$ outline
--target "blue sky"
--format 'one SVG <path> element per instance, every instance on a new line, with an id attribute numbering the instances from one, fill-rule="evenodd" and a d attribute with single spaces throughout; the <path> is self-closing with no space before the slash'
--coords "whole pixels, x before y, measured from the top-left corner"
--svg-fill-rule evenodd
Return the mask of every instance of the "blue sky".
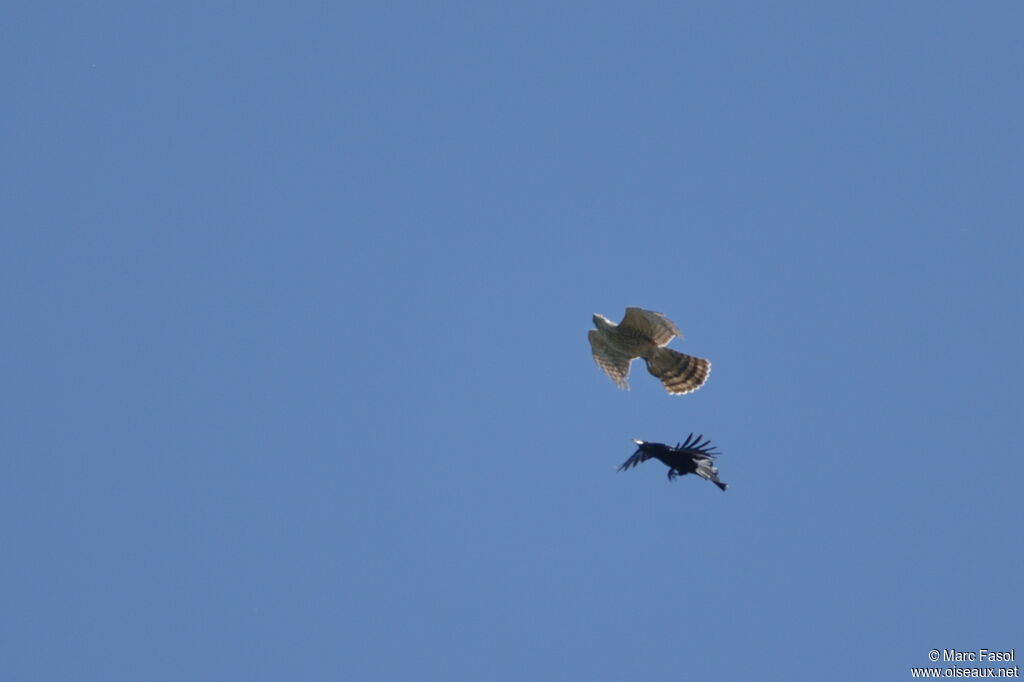
<path id="1" fill-rule="evenodd" d="M 142 5 L 19 3 L 2 21 L 2 138 L 0 500 L 0 677 L 12 680 L 525 680 L 906 679 L 932 648 L 1024 650 L 1021 526 L 1021 291 L 1024 64 L 1019 3 L 343 3 Z M 619 390 L 593 365 L 585 335 L 594 312 L 618 319 L 629 304 L 666 312 L 687 337 L 672 346 L 712 360 L 711 380 L 696 394 L 671 398 L 638 366 L 629 392 Z M 618 474 L 636 439 L 675 442 L 695 430 L 717 443 L 726 494 L 692 475 L 668 484 L 658 462 Z"/>

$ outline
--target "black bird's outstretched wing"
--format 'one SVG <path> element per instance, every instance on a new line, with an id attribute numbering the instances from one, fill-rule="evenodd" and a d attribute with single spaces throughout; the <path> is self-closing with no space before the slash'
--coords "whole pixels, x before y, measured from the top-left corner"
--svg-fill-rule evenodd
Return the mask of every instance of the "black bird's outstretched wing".
<path id="1" fill-rule="evenodd" d="M 707 439 L 702 442 L 700 441 L 704 438 L 702 434 L 695 436 L 692 432 L 683 443 L 675 445 L 675 451 L 697 457 L 714 458 L 719 454 L 716 446 L 711 445 L 710 439 Z"/>

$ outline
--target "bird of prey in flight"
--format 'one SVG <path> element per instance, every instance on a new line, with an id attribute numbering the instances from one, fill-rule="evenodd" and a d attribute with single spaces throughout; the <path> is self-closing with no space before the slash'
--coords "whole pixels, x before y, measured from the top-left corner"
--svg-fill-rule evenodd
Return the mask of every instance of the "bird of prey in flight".
<path id="1" fill-rule="evenodd" d="M 718 470 L 713 461 L 718 454 L 715 447 L 711 445 L 709 439 L 702 442 L 703 435 L 695 436 L 691 433 L 684 442 L 673 447 L 664 444 L 634 440 L 638 447 L 634 454 L 622 464 L 618 471 L 624 471 L 652 458 L 657 459 L 669 467 L 668 478 L 671 482 L 675 477 L 692 473 L 712 482 L 725 492 L 727 485 L 718 478 Z"/>
<path id="2" fill-rule="evenodd" d="M 683 337 L 676 325 L 662 314 L 630 306 L 618 326 L 600 314 L 594 314 L 593 321 L 596 328 L 588 332 L 593 357 L 598 366 L 621 388 L 629 390 L 627 379 L 632 359 L 643 358 L 649 373 L 660 379 L 668 394 L 683 394 L 698 390 L 706 381 L 710 372 L 710 362 L 705 359 L 681 353 L 665 347 L 676 336 Z"/>

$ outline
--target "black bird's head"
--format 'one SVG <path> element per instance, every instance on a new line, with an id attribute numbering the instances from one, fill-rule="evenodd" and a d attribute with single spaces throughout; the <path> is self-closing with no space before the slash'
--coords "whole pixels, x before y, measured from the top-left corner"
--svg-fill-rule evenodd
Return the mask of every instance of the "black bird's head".
<path id="1" fill-rule="evenodd" d="M 639 447 L 635 454 L 643 453 L 645 459 L 652 457 L 656 457 L 660 458 L 672 452 L 672 448 L 663 444 L 650 442 L 634 439 L 634 443 Z"/>

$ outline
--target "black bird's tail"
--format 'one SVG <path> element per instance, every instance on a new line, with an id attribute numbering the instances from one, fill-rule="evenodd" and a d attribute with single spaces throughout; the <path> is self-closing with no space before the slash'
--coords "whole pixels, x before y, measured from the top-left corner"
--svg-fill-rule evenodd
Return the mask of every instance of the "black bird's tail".
<path id="1" fill-rule="evenodd" d="M 727 484 L 722 482 L 718 477 L 718 470 L 709 458 L 704 458 L 700 459 L 695 459 L 696 469 L 696 473 L 703 478 L 712 482 L 718 486 L 723 492 L 728 488 Z"/>

